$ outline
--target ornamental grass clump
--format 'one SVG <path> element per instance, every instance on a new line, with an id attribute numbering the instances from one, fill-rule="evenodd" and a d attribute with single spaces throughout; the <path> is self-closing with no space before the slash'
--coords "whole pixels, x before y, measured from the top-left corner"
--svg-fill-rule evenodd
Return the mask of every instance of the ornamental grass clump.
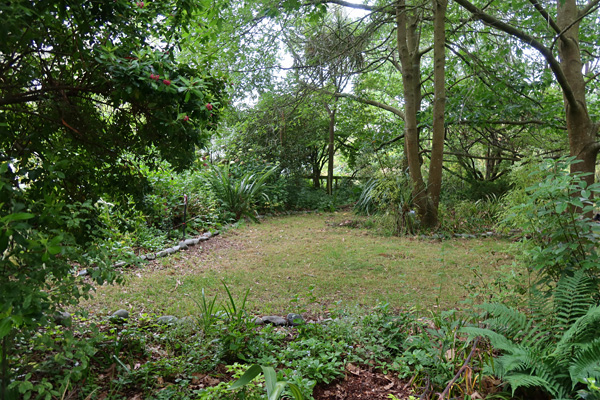
<path id="1" fill-rule="evenodd" d="M 265 192 L 267 181 L 276 172 L 276 167 L 265 169 L 259 172 L 248 171 L 240 177 L 234 176 L 230 171 L 229 165 L 222 166 L 212 166 L 212 173 L 208 178 L 209 183 L 213 189 L 222 205 L 226 210 L 232 213 L 235 221 L 239 220 L 243 217 L 247 217 L 256 222 L 257 220 L 255 213 L 255 206 L 258 197 L 262 196 L 269 200 Z"/>

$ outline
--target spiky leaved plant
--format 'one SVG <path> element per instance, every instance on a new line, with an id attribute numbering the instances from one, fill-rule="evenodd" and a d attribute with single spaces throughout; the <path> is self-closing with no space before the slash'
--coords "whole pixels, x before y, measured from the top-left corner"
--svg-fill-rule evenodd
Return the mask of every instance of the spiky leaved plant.
<path id="1" fill-rule="evenodd" d="M 254 212 L 254 208 L 257 197 L 261 196 L 266 197 L 265 191 L 266 181 L 276 172 L 277 166 L 257 173 L 251 172 L 247 172 L 238 179 L 230 173 L 229 165 L 222 166 L 224 167 L 214 166 L 212 169 L 212 174 L 208 176 L 208 181 L 215 192 L 218 199 L 228 211 L 232 212 L 236 221 L 245 216 L 257 222 Z"/>
<path id="2" fill-rule="evenodd" d="M 569 399 L 576 398 L 580 383 L 587 378 L 600 379 L 600 306 L 595 299 L 598 293 L 598 283 L 580 269 L 571 275 L 561 278 L 553 291 L 553 296 L 541 305 L 537 305 L 534 312 L 529 315 L 501 304 L 487 304 L 482 306 L 490 317 L 483 323 L 485 327 L 466 327 L 462 330 L 471 337 L 482 336 L 487 338 L 495 349 L 500 351 L 501 355 L 489 362 L 484 372 L 499 377 L 509 385 L 513 394 L 518 388 L 531 389 L 538 389 L 547 394 L 553 399 Z"/>

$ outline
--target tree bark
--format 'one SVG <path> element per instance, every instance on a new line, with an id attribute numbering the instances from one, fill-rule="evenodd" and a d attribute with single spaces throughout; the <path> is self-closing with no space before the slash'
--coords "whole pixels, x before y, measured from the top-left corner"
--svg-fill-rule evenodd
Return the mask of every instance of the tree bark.
<path id="1" fill-rule="evenodd" d="M 538 4 L 536 8 L 557 33 L 559 60 L 554 57 L 551 47 L 544 46 L 538 38 L 514 26 L 507 24 L 477 8 L 469 0 L 454 0 L 460 5 L 486 24 L 498 30 L 505 32 L 538 50 L 548 63 L 563 94 L 570 150 L 570 154 L 582 161 L 571 166 L 571 172 L 582 172 L 590 174 L 585 178 L 588 183 L 594 183 L 595 164 L 600 145 L 596 139 L 598 124 L 592 121 L 588 112 L 585 94 L 586 90 L 585 80 L 582 69 L 581 52 L 579 45 L 579 24 L 585 14 L 598 4 L 599 0 L 591 0 L 581 11 L 577 6 L 576 0 L 557 0 L 557 19 L 555 23 L 542 7 Z"/>
<path id="2" fill-rule="evenodd" d="M 412 198 L 420 218 L 421 224 L 425 227 L 433 227 L 438 224 L 437 213 L 428 193 L 421 171 L 421 162 L 419 154 L 419 138 L 418 119 L 417 115 L 421 104 L 421 80 L 420 67 L 421 55 L 419 51 L 420 37 L 418 31 L 418 16 L 407 11 L 406 0 L 398 0 L 396 12 L 398 50 L 402 73 L 405 110 L 405 153 L 407 160 L 412 187 Z"/>
<path id="3" fill-rule="evenodd" d="M 432 212 L 437 212 L 439 204 L 441 191 L 444 142 L 445 138 L 445 102 L 446 98 L 445 87 L 445 44 L 446 40 L 445 29 L 445 19 L 447 8 L 447 0 L 433 0 L 434 20 L 434 89 L 432 146 L 430 165 L 428 180 L 428 191 L 433 203 L 433 208 Z"/>
<path id="4" fill-rule="evenodd" d="M 557 26 L 561 29 L 562 35 L 558 43 L 558 47 L 560 58 L 560 65 L 575 100 L 574 104 L 569 102 L 567 94 L 564 94 L 565 111 L 570 148 L 570 155 L 582 161 L 571 166 L 571 172 L 577 172 L 592 173 L 583 178 L 590 184 L 594 182 L 595 163 L 598 151 L 598 145 L 596 141 L 596 130 L 588 112 L 586 100 L 586 88 L 579 44 L 579 22 L 580 14 L 575 0 L 558 0 Z"/>
<path id="5" fill-rule="evenodd" d="M 329 124 L 329 131 L 328 154 L 328 168 L 327 183 L 326 187 L 328 195 L 332 195 L 333 191 L 333 177 L 334 167 L 335 145 L 335 120 L 337 108 L 337 105 L 335 104 L 333 108 L 327 107 L 330 119 Z M 335 103 L 337 102 L 337 98 L 335 98 Z"/>

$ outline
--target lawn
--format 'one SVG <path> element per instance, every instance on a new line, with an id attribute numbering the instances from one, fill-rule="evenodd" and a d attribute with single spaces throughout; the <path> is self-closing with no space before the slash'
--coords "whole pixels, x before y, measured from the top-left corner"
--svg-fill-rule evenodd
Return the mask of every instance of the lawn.
<path id="1" fill-rule="evenodd" d="M 465 299 L 479 300 L 478 294 L 487 289 L 513 262 L 507 251 L 510 242 L 496 238 L 435 240 L 420 238 L 375 236 L 366 229 L 344 226 L 356 217 L 350 212 L 308 213 L 291 216 L 266 218 L 261 224 L 247 224 L 213 238 L 204 244 L 162 259 L 152 261 L 139 268 L 131 267 L 124 270 L 127 277 L 125 285 L 98 287 L 94 299 L 82 303 L 83 307 L 98 314 L 106 314 L 123 307 L 134 313 L 160 313 L 178 316 L 197 315 L 203 290 L 207 297 L 218 295 L 224 302 L 226 295 L 222 282 L 226 283 L 239 301 L 249 290 L 247 308 L 257 314 L 284 314 L 293 311 L 325 312 L 332 307 L 372 306 L 384 302 L 396 309 L 415 309 L 419 311 L 460 306 Z"/>

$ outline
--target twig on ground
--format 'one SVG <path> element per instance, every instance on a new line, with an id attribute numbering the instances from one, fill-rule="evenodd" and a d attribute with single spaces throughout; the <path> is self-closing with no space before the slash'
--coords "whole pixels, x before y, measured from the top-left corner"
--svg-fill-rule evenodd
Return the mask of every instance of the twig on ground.
<path id="1" fill-rule="evenodd" d="M 450 389 L 463 372 L 464 372 L 468 365 L 477 347 L 479 340 L 479 336 L 474 340 L 471 351 L 462 366 L 452 380 L 448 384 L 442 393 L 439 394 L 438 400 L 444 400 L 449 393 Z"/>

